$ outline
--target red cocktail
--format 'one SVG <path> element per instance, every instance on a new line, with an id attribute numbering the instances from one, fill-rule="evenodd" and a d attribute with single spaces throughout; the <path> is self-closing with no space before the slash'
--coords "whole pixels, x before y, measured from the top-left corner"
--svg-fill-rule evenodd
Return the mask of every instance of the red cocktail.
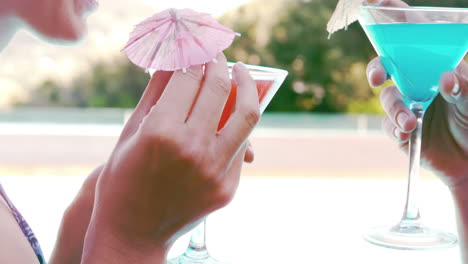
<path id="1" fill-rule="evenodd" d="M 231 91 L 228 99 L 225 106 L 218 128 L 219 131 L 224 127 L 234 109 L 236 100 L 237 86 L 233 80 L 232 82 Z M 259 96 L 259 101 L 262 107 L 262 112 L 266 107 L 270 100 L 267 102 L 264 101 L 270 91 L 277 92 L 272 90 L 275 84 L 275 80 L 256 80 L 258 96 Z"/>

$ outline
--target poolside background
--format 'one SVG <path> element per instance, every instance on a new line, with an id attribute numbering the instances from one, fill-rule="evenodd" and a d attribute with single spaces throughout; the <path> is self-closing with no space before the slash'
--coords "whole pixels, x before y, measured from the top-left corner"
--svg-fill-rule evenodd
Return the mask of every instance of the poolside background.
<path id="1" fill-rule="evenodd" d="M 257 160 L 244 168 L 240 189 L 231 205 L 209 217 L 208 246 L 214 256 L 229 263 L 344 263 L 460 263 L 457 248 L 425 252 L 399 251 L 379 248 L 361 240 L 361 232 L 367 227 L 377 224 L 392 224 L 397 222 L 403 208 L 406 188 L 407 157 L 380 131 L 380 116 L 266 114 L 251 137 Z M 18 109 L 0 112 L 0 180 L 12 198 L 30 222 L 42 243 L 47 256 L 51 252 L 62 213 L 79 188 L 86 175 L 95 167 L 105 161 L 115 142 L 129 112 L 125 110 L 67 109 Z M 423 176 L 421 209 L 423 218 L 428 225 L 456 232 L 451 198 L 447 190 L 430 172 L 424 171 Z M 181 254 L 189 240 L 186 235 L 173 248 L 171 255 Z"/>

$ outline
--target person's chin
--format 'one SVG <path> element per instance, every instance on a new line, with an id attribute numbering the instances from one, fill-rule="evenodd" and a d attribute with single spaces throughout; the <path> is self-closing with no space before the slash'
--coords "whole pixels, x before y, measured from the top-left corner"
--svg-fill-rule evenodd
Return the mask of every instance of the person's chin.
<path id="1" fill-rule="evenodd" d="M 68 43 L 70 44 L 75 43 L 80 41 L 86 36 L 87 32 L 87 25 L 85 20 L 84 19 L 80 19 L 80 20 L 76 22 L 72 29 L 68 32 L 65 33 L 61 38 L 61 39 L 64 43 Z"/>
<path id="2" fill-rule="evenodd" d="M 36 32 L 44 39 L 49 42 L 53 42 L 55 44 L 65 45 L 69 45 L 74 44 L 79 42 L 86 36 L 87 32 L 87 26 L 86 22 L 84 18 L 80 18 L 73 21 L 69 20 L 68 23 L 64 23 L 59 27 L 55 27 L 54 30 L 49 31 L 49 30 L 42 31 Z"/>

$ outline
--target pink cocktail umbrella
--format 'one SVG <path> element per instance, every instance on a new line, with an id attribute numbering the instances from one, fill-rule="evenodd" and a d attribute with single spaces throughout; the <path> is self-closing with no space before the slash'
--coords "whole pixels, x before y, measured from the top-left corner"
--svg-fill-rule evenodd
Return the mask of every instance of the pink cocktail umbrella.
<path id="1" fill-rule="evenodd" d="M 130 35 L 130 38 L 127 44 L 123 49 L 131 61 L 142 68 L 165 71 L 184 70 L 192 66 L 197 65 L 204 64 L 214 60 L 218 53 L 229 47 L 232 43 L 237 33 L 217 22 L 210 14 L 200 13 L 190 9 L 168 9 L 158 13 L 138 24 Z"/>

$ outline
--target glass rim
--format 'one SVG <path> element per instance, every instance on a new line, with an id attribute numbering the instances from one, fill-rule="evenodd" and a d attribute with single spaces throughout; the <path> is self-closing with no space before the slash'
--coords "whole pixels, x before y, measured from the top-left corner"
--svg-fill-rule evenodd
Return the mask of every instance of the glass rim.
<path id="1" fill-rule="evenodd" d="M 361 8 L 364 9 L 374 9 L 394 11 L 402 11 L 423 12 L 453 12 L 468 13 L 468 8 L 456 7 L 444 7 L 424 6 L 420 6 L 398 7 L 386 6 L 370 5 L 362 5 Z"/>
<path id="2" fill-rule="evenodd" d="M 282 76 L 280 77 L 285 77 L 288 75 L 288 71 L 276 68 L 261 66 L 254 65 L 244 64 L 249 70 L 251 74 L 254 74 L 258 76 L 273 77 Z M 230 71 L 231 73 L 231 70 L 236 63 L 230 62 L 227 63 L 227 64 Z"/>
<path id="3" fill-rule="evenodd" d="M 265 66 L 260 66 L 247 64 L 243 64 L 249 69 L 249 71 L 255 79 L 264 78 L 273 79 L 284 78 L 284 79 L 289 75 L 288 71 L 282 69 L 269 67 Z M 232 78 L 232 70 L 233 66 L 237 63 L 232 62 L 228 62 L 227 64 L 229 72 L 230 78 Z M 153 69 L 147 69 L 147 72 L 152 76 L 156 71 Z"/>

